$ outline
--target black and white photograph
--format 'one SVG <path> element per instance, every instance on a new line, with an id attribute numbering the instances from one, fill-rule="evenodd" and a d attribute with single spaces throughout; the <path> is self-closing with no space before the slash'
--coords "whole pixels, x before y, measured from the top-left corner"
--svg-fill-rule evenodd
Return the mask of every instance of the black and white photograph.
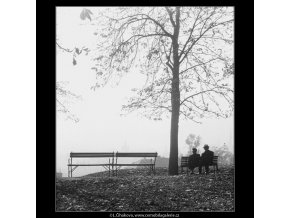
<path id="1" fill-rule="evenodd" d="M 235 212 L 237 202 L 235 198 L 235 69 L 235 6 L 178 6 L 98 7 L 87 6 L 81 7 L 57 6 L 55 28 L 56 74 L 55 89 L 56 131 L 55 212 Z"/>

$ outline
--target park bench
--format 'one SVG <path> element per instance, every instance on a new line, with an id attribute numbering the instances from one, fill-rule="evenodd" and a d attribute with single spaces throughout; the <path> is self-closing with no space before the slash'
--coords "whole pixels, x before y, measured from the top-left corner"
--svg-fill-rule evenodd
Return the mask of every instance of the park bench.
<path id="1" fill-rule="evenodd" d="M 214 156 L 211 164 L 209 165 L 212 166 L 213 166 L 214 172 L 215 174 L 217 170 L 218 172 L 218 156 Z"/>
<path id="2" fill-rule="evenodd" d="M 116 176 L 118 171 L 122 166 L 143 166 L 147 167 L 148 166 L 150 170 L 151 173 L 152 171 L 155 175 L 155 164 L 157 155 L 157 151 L 156 153 L 133 153 L 121 152 L 117 152 L 115 155 L 115 164 L 114 162 L 113 167 Z M 118 163 L 118 158 L 134 158 L 137 157 L 148 157 L 153 159 L 150 159 L 150 163 L 134 163 L 128 164 Z"/>
<path id="3" fill-rule="evenodd" d="M 181 162 L 180 166 L 181 170 L 181 174 L 183 171 L 183 167 L 186 167 L 187 169 L 186 173 L 188 174 L 188 163 L 189 157 L 187 156 L 183 156 L 185 157 L 181 157 Z M 218 172 L 218 156 L 213 156 L 213 158 L 212 163 L 208 166 L 213 166 L 214 172 L 215 174 L 217 170 Z"/>
<path id="4" fill-rule="evenodd" d="M 181 162 L 180 166 L 181 168 L 181 173 L 183 173 L 183 167 L 186 167 L 187 168 L 186 172 L 188 175 L 188 163 L 189 157 L 187 156 L 183 156 L 185 157 L 181 157 Z"/>
<path id="5" fill-rule="evenodd" d="M 75 153 L 71 152 L 70 154 L 70 158 L 68 160 L 68 177 L 73 177 L 73 174 L 72 174 L 75 169 L 80 166 L 101 166 L 108 170 L 109 174 L 110 175 L 114 162 L 114 152 L 109 153 L 111 152 L 93 153 Z M 108 161 L 108 163 L 100 164 L 83 164 L 73 163 L 73 158 L 109 158 Z"/>

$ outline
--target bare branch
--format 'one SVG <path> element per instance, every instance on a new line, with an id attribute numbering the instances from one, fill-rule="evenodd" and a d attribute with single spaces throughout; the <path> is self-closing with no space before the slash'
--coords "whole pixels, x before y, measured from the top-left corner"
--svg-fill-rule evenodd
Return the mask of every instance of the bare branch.
<path id="1" fill-rule="evenodd" d="M 69 49 L 64 48 L 57 43 L 59 42 L 56 42 L 56 45 L 61 49 L 65 51 L 70 53 L 74 51 Z"/>
<path id="2" fill-rule="evenodd" d="M 176 25 L 173 19 L 173 12 L 171 11 L 170 10 L 168 7 L 165 7 L 165 8 L 169 15 L 172 26 L 175 27 Z"/>

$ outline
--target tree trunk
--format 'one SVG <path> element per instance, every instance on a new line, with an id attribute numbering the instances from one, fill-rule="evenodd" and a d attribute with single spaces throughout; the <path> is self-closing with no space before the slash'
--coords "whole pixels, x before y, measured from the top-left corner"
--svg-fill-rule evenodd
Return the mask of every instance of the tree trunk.
<path id="1" fill-rule="evenodd" d="M 180 102 L 179 79 L 179 61 L 178 52 L 179 46 L 178 42 L 179 30 L 179 9 L 177 6 L 176 11 L 176 24 L 174 28 L 174 32 L 172 40 L 173 54 L 173 69 L 172 73 L 173 73 L 172 83 L 171 100 L 172 108 L 171 121 L 170 144 L 169 168 L 169 175 L 178 175 L 178 128 L 179 122 Z"/>
<path id="2" fill-rule="evenodd" d="M 170 147 L 169 166 L 169 175 L 177 175 L 178 173 L 178 133 L 179 113 L 179 100 L 178 102 L 179 97 L 179 93 L 173 92 L 171 97 L 172 99 L 172 106 L 171 123 L 170 142 Z M 172 85 L 172 89 L 173 91 L 173 86 L 175 85 Z"/>

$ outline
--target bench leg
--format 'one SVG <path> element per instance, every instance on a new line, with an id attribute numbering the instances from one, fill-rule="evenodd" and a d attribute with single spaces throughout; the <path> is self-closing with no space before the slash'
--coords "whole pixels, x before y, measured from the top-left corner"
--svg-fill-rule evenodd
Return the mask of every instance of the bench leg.
<path id="1" fill-rule="evenodd" d="M 71 165 L 71 171 L 70 170 L 71 174 L 71 179 L 73 176 L 72 171 L 73 173 L 72 167 Z M 72 165 L 72 157 L 71 159 L 71 163 Z"/>
<path id="2" fill-rule="evenodd" d="M 155 166 L 153 165 L 151 165 L 149 166 L 150 172 L 151 173 L 155 174 Z"/>

